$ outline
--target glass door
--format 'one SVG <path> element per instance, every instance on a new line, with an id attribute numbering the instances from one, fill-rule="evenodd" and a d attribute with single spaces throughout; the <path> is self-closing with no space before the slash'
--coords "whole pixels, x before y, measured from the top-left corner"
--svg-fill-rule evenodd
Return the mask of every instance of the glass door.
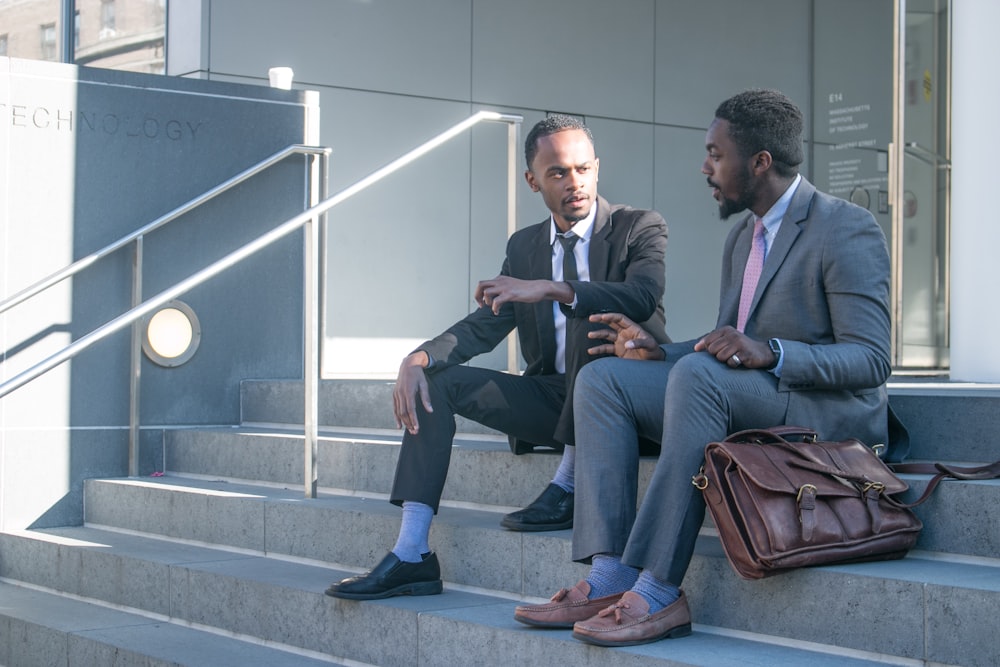
<path id="1" fill-rule="evenodd" d="M 944 369 L 948 367 L 948 326 L 949 316 L 948 283 L 950 187 L 949 104 L 950 0 L 906 0 L 902 20 L 904 31 L 901 67 L 896 70 L 901 75 L 899 148 L 896 153 L 901 165 L 899 180 L 901 193 L 895 197 L 894 226 L 899 235 L 897 272 L 896 353 L 895 365 L 901 369 Z"/>
<path id="2" fill-rule="evenodd" d="M 948 365 L 948 243 L 950 179 L 949 150 L 949 108 L 950 0 L 814 0 L 813 111 L 811 134 L 811 178 L 818 188 L 867 208 L 881 225 L 889 243 L 892 260 L 893 363 L 896 372 L 945 370 Z"/>

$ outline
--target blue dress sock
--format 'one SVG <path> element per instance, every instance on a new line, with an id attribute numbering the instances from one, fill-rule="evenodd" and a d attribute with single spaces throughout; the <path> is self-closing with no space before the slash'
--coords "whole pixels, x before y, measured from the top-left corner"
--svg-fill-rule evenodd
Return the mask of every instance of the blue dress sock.
<path id="1" fill-rule="evenodd" d="M 414 563 L 422 561 L 422 555 L 429 552 L 429 532 L 433 516 L 433 509 L 428 505 L 413 501 L 403 501 L 401 526 L 397 541 L 392 551 L 401 561 Z"/>
<path id="2" fill-rule="evenodd" d="M 620 556 L 608 554 L 598 554 L 593 557 L 590 573 L 585 577 L 591 589 L 589 597 L 592 599 L 625 592 L 631 589 L 636 582 L 639 575 L 639 569 L 622 564 Z"/>
<path id="3" fill-rule="evenodd" d="M 679 598 L 681 589 L 670 583 L 656 579 L 646 571 L 642 571 L 633 587 L 632 591 L 642 596 L 650 605 L 649 612 L 651 614 L 658 612 L 671 604 Z"/>
<path id="4" fill-rule="evenodd" d="M 575 467 L 575 446 L 565 445 L 561 461 L 553 479 L 552 483 L 571 493 L 574 493 Z"/>

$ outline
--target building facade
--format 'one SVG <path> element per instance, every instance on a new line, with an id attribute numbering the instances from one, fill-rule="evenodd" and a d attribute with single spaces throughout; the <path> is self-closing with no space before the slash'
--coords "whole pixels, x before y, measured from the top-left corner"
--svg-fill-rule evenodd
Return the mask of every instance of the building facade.
<path id="1" fill-rule="evenodd" d="M 747 87 L 775 87 L 787 93 L 807 114 L 807 160 L 802 172 L 820 188 L 871 209 L 885 231 L 893 258 L 894 365 L 899 373 L 947 373 L 957 380 L 1000 381 L 1000 351 L 970 351 L 983 320 L 982 285 L 1000 284 L 989 260 L 970 261 L 994 232 L 957 194 L 971 191 L 982 169 L 958 161 L 982 152 L 982 136 L 960 146 L 975 125 L 955 121 L 974 113 L 987 90 L 967 88 L 970 72 L 990 72 L 1000 59 L 991 40 L 967 38 L 1000 11 L 988 0 L 629 0 L 615 4 L 598 0 L 353 0 L 344 2 L 230 0 L 77 0 L 73 12 L 76 63 L 266 86 L 270 66 L 292 67 L 295 87 L 318 91 L 322 113 L 320 142 L 333 148 L 330 191 L 344 188 L 481 108 L 522 115 L 525 129 L 551 111 L 581 115 L 594 130 L 602 163 L 600 192 L 609 200 L 661 210 L 668 222 L 667 289 L 668 333 L 675 339 L 692 338 L 712 327 L 716 315 L 719 248 L 731 223 L 720 222 L 699 170 L 705 132 L 717 102 Z M 393 377 L 401 356 L 470 310 L 475 283 L 498 272 L 506 236 L 503 129 L 482 125 L 333 210 L 329 216 L 323 361 L 325 375 Z M 0 47 L 19 57 L 54 59 L 68 1 L 0 0 Z M 518 195 L 518 225 L 532 224 L 546 215 L 542 202 L 521 183 Z M 480 363 L 506 368 L 508 351 L 501 348 Z"/>

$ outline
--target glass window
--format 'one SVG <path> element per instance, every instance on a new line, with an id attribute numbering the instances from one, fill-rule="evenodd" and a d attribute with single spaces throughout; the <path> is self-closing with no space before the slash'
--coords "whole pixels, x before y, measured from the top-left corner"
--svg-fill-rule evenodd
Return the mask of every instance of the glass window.
<path id="1" fill-rule="evenodd" d="M 40 58 L 44 60 L 57 60 L 58 54 L 57 45 L 57 36 L 55 23 L 48 23 L 40 26 L 40 40 L 41 44 L 40 51 Z"/>
<path id="2" fill-rule="evenodd" d="M 100 13 L 100 26 L 99 39 L 107 39 L 115 36 L 116 30 L 116 9 L 115 0 L 101 0 Z"/>
<path id="3" fill-rule="evenodd" d="M 76 0 L 70 3 L 62 3 L 55 0 L 0 0 L 0 24 L 5 39 L 0 45 L 0 55 L 18 58 L 74 62 L 81 65 L 159 74 L 165 71 L 165 38 L 166 0 Z M 67 54 L 62 44 L 64 37 L 75 41 L 71 53 Z M 66 29 L 72 24 L 72 34 Z"/>
<path id="4" fill-rule="evenodd" d="M 12 2 L 8 0 L 0 0 L 0 28 L 6 38 L 6 52 L 2 54 L 8 57 L 31 59 L 46 59 L 44 52 L 45 44 L 44 27 L 58 25 L 59 15 L 59 3 L 51 0 L 22 0 L 18 2 Z M 54 32 L 51 37 L 57 40 L 56 44 L 48 46 L 50 54 L 53 49 L 56 55 L 50 55 L 47 59 L 53 60 L 58 59 L 58 33 Z"/>
<path id="5" fill-rule="evenodd" d="M 164 48 L 166 6 L 164 0 L 76 0 L 76 7 L 80 14 L 79 33 L 74 63 L 82 65 L 140 72 L 161 74 L 165 71 Z"/>

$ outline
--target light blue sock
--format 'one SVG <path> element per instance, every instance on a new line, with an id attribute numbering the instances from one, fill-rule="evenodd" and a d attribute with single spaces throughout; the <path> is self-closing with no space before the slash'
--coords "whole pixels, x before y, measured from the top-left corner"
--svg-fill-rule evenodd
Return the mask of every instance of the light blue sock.
<path id="1" fill-rule="evenodd" d="M 402 511 L 402 520 L 397 542 L 392 551 L 401 561 L 414 563 L 422 561 L 422 556 L 430 551 L 429 544 L 429 532 L 433 516 L 433 509 L 428 505 L 413 501 L 403 501 Z"/>
<path id="2" fill-rule="evenodd" d="M 635 584 L 632 588 L 632 591 L 642 596 L 650 606 L 649 613 L 653 614 L 667 607 L 679 598 L 680 592 L 678 587 L 668 582 L 658 580 L 644 570 L 639 576 Z"/>
<path id="3" fill-rule="evenodd" d="M 619 556 L 608 554 L 598 554 L 593 557 L 590 573 L 586 576 L 586 580 L 590 586 L 591 591 L 589 596 L 591 599 L 624 592 L 630 590 L 636 582 L 639 575 L 639 570 L 622 563 Z"/>
<path id="4" fill-rule="evenodd" d="M 552 483 L 571 493 L 574 492 L 575 470 L 575 446 L 566 445 L 564 448 L 561 461 L 553 479 Z"/>

